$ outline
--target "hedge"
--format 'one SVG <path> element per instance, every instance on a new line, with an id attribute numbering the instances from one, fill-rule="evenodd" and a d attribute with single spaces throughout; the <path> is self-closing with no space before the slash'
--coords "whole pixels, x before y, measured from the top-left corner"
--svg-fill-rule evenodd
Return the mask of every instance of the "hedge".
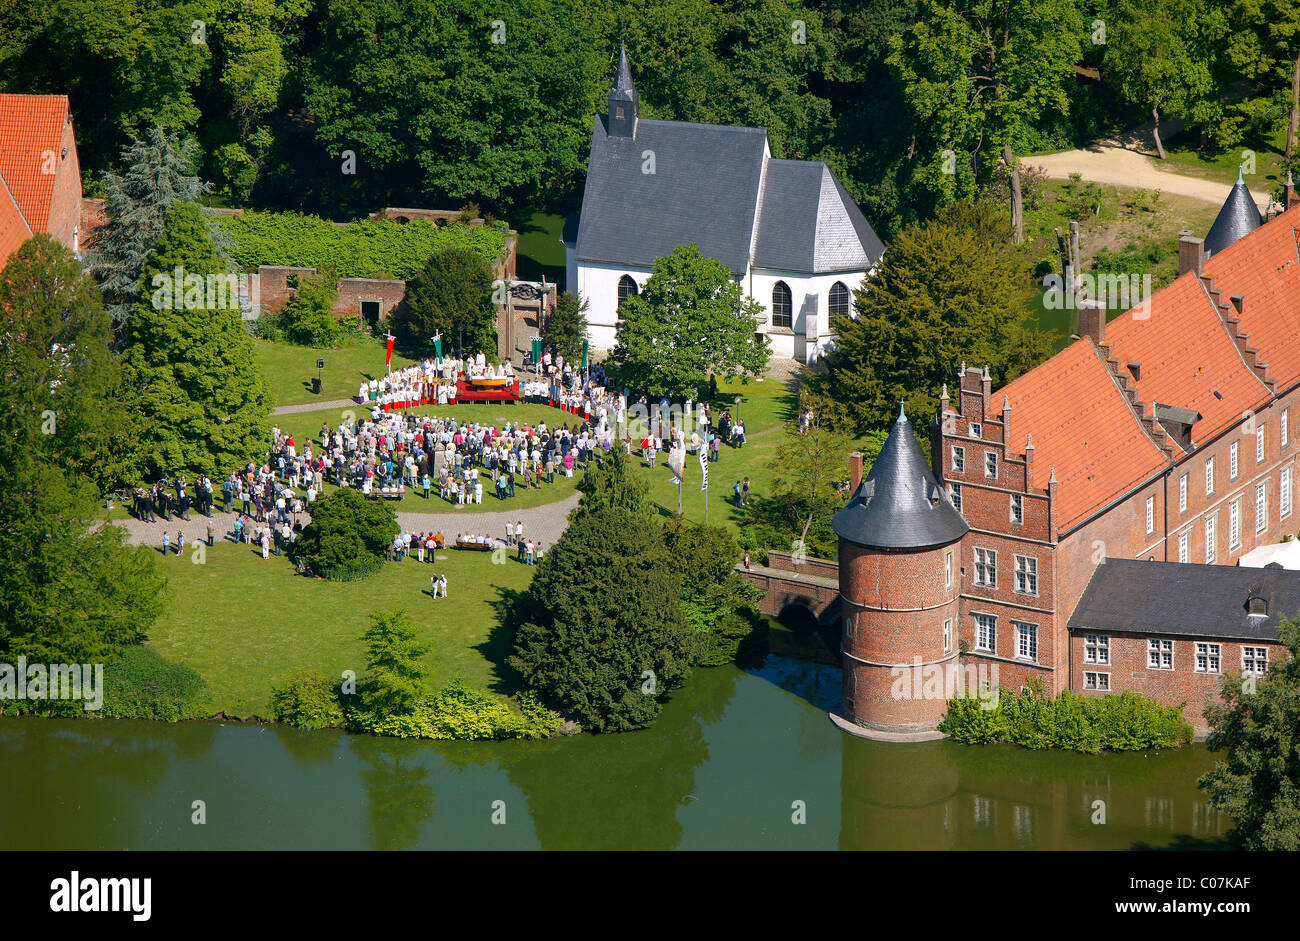
<path id="1" fill-rule="evenodd" d="M 169 661 L 143 645 L 125 648 L 119 660 L 105 666 L 103 707 L 100 713 L 103 717 L 147 719 L 173 722 L 204 717 L 211 712 L 207 684 L 197 672 L 189 667 Z"/>
<path id="2" fill-rule="evenodd" d="M 955 697 L 938 729 L 962 744 L 1012 743 L 1031 749 L 1057 748 L 1082 752 L 1125 751 L 1178 747 L 1192 740 L 1192 728 L 1182 715 L 1181 706 L 1165 706 L 1133 692 L 1095 697 L 1065 691 L 1055 698 L 1046 698 L 1038 685 L 1016 694 L 999 688 L 995 708 L 985 708 L 991 700 L 973 694 Z"/>
<path id="3" fill-rule="evenodd" d="M 341 278 L 381 277 L 408 280 L 415 276 L 431 256 L 447 248 L 462 247 L 474 250 L 490 264 L 502 255 L 509 235 L 504 224 L 473 226 L 458 221 L 440 226 L 419 218 L 404 224 L 388 220 L 360 220 L 341 226 L 315 216 L 284 213 L 245 211 L 241 215 L 220 217 L 220 225 L 234 239 L 233 257 L 242 268 L 251 272 L 261 265 L 315 268 L 319 271 L 332 266 Z"/>

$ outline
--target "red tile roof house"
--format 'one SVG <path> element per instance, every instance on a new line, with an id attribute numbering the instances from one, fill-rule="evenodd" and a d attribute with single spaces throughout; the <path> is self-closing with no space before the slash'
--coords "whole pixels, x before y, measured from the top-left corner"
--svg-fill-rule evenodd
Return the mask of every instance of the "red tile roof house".
<path id="1" fill-rule="evenodd" d="M 842 717 L 860 728 L 900 732 L 933 728 L 944 708 L 897 702 L 882 666 L 923 663 L 960 665 L 966 676 L 995 674 L 1001 688 L 1014 690 L 1037 678 L 1051 695 L 1067 688 L 1091 696 L 1135 690 L 1166 704 L 1186 703 L 1183 715 L 1200 731 L 1206 702 L 1217 697 L 1220 676 L 1260 672 L 1287 653 L 1276 633 L 1278 615 L 1300 616 L 1300 572 L 1236 567 L 1241 555 L 1300 531 L 1295 495 L 1300 440 L 1300 202 L 1289 184 L 1285 210 L 1265 223 L 1234 194 L 1223 213 L 1245 213 L 1237 225 L 1217 225 L 1205 242 L 1183 233 L 1178 280 L 1108 324 L 1103 310 L 1081 310 L 1080 338 L 1040 366 L 995 392 L 985 369 L 964 368 L 951 398 L 946 388 L 930 438 L 935 499 L 913 503 L 918 518 L 955 506 L 970 528 L 899 548 L 883 533 L 854 531 L 850 509 L 892 489 L 882 481 L 861 484 L 840 518 L 840 587 L 845 679 Z M 918 519 L 913 532 L 937 532 Z"/>
<path id="2" fill-rule="evenodd" d="M 79 164 L 68 97 L 64 95 L 0 94 L 0 268 L 18 247 L 35 233 L 46 232 L 73 250 L 78 250 L 82 190 Z"/>

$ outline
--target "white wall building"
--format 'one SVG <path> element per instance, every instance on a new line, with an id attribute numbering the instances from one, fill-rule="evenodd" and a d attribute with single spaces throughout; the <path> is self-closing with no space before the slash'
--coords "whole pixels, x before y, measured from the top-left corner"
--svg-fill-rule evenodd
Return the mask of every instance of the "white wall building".
<path id="1" fill-rule="evenodd" d="M 620 302 L 646 284 L 657 258 L 670 254 L 678 245 L 695 243 L 703 254 L 725 263 L 748 295 L 765 307 L 758 330 L 770 338 L 774 356 L 813 362 L 833 339 L 831 315 L 851 310 L 852 294 L 880 260 L 884 245 L 825 163 L 772 159 L 765 129 L 639 119 L 639 100 L 623 50 L 607 113 L 596 118 L 581 212 L 567 219 L 562 239 L 566 249 L 566 289 L 588 300 L 589 339 L 596 350 L 614 347 Z"/>

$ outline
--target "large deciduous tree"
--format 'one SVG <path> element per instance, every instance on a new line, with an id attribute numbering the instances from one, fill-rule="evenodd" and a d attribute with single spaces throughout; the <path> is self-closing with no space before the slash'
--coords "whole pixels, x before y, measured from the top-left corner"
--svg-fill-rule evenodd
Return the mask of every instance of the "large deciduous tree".
<path id="1" fill-rule="evenodd" d="M 627 298 L 620 310 L 623 321 L 619 324 L 610 360 L 623 384 L 656 395 L 686 395 L 697 398 L 711 374 L 740 372 L 749 376 L 761 376 L 770 357 L 767 339 L 757 334 L 761 304 L 748 297 L 723 263 L 702 255 L 695 244 L 679 246 L 671 254 L 657 259 L 651 276 L 640 294 Z"/>
<path id="2" fill-rule="evenodd" d="M 1211 805 L 1231 817 L 1235 824 L 1229 838 L 1240 848 L 1251 850 L 1300 850 L 1300 750 L 1296 738 L 1300 723 L 1300 619 L 1281 617 L 1277 629 L 1289 655 L 1284 661 L 1272 664 L 1264 677 L 1243 676 L 1225 677 L 1222 684 L 1223 701 L 1209 704 L 1204 712 L 1212 731 L 1206 743 L 1211 750 L 1224 752 L 1224 757 L 1197 784 L 1209 793 Z"/>
<path id="3" fill-rule="evenodd" d="M 1222 10 L 1195 0 L 1115 0 L 1109 25 L 1103 67 L 1107 79 L 1126 100 L 1148 109 L 1152 120 L 1152 138 L 1159 158 L 1166 158 L 1160 127 L 1161 117 L 1177 116 L 1207 126 L 1221 137 L 1227 130 L 1219 125 L 1223 120 L 1224 109 L 1219 99 L 1224 91 L 1216 76 L 1216 63 L 1228 23 Z"/>
<path id="4" fill-rule="evenodd" d="M 1029 127 L 1047 112 L 1066 114 L 1069 109 L 1069 82 L 1080 56 L 1084 31 L 1078 0 L 920 0 L 915 21 L 894 37 L 890 62 L 904 86 L 906 98 L 918 127 L 918 156 L 914 179 L 922 188 L 934 191 L 940 201 L 970 195 L 987 182 L 999 160 L 1010 170 L 1012 198 L 1012 235 L 1017 242 L 1023 240 L 1023 210 L 1019 190 L 1016 152 L 1025 141 Z"/>
<path id="5" fill-rule="evenodd" d="M 125 368 L 126 404 L 135 419 L 136 473 L 147 479 L 181 473 L 223 476 L 266 452 L 270 434 L 267 419 L 271 405 L 269 389 L 254 360 L 252 343 L 242 324 L 234 275 L 228 278 L 210 238 L 201 211 L 191 204 L 178 204 L 168 213 L 166 233 L 141 273 L 139 294 L 126 330 Z"/>
<path id="6" fill-rule="evenodd" d="M 161 612 L 164 582 L 151 555 L 127 548 L 119 526 L 94 526 L 102 476 L 115 459 L 111 442 L 121 436 L 117 403 L 118 366 L 108 349 L 112 331 L 97 288 L 69 250 L 42 233 L 24 244 L 9 260 L 0 277 L 0 377 L 0 422 L 6 431 L 0 438 L 0 571 L 0 657 L 8 661 L 19 655 L 47 663 L 93 663 L 113 658 L 123 647 L 140 641 Z"/>

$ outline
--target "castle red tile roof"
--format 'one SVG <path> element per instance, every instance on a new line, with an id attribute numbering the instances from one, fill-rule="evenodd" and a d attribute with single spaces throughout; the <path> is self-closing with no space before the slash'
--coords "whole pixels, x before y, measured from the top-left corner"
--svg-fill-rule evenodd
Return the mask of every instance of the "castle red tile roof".
<path id="1" fill-rule="evenodd" d="M 1002 390 L 1011 404 L 1016 441 L 1009 444 L 1017 451 L 1024 445 L 1023 434 L 1030 433 L 1034 447 L 1034 487 L 1045 488 L 1050 471 L 1054 468 L 1058 484 L 1056 512 L 1058 530 L 1065 531 L 1168 466 L 1166 457 L 1145 431 L 1091 339 L 1084 336 L 1041 365 L 1013 381 Z"/>
<path id="2" fill-rule="evenodd" d="M 1148 307 L 1136 307 L 1107 324 L 1105 337 L 1122 373 L 1129 376 L 1129 384 L 1136 387 L 1139 401 L 1145 403 L 1145 414 L 1151 414 L 1155 403 L 1196 410 L 1203 417 L 1193 426 L 1192 440 L 1196 445 L 1239 422 L 1244 411 L 1259 409 L 1273 395 L 1239 351 L 1205 287 L 1192 271 L 1152 295 Z M 1140 363 L 1139 378 L 1133 380 L 1128 363 Z"/>
<path id="3" fill-rule="evenodd" d="M 1205 264 L 1205 273 L 1213 277 L 1213 288 L 1222 290 L 1224 299 L 1240 294 L 1244 298 L 1240 330 L 1249 335 L 1249 345 L 1259 351 L 1260 360 L 1269 365 L 1268 376 L 1277 382 L 1276 388 L 1279 393 L 1300 382 L 1300 253 L 1297 248 L 1297 230 L 1300 226 L 1300 206 L 1295 206 L 1212 256 Z"/>
<path id="4" fill-rule="evenodd" d="M 0 269 L 4 266 L 9 256 L 19 248 L 33 234 L 23 217 L 3 180 L 0 178 Z"/>
<path id="5" fill-rule="evenodd" d="M 54 152 L 57 160 L 62 148 L 63 129 L 69 115 L 69 101 L 67 95 L 0 94 L 0 173 L 30 229 L 35 232 L 48 230 L 51 203 L 55 184 L 55 174 L 42 172 L 46 152 Z"/>

